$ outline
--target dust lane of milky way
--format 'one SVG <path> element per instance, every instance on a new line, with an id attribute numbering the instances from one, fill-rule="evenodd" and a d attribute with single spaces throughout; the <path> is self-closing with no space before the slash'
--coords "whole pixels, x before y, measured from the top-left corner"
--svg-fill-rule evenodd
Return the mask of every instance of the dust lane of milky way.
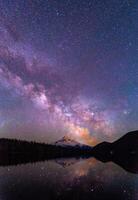
<path id="1" fill-rule="evenodd" d="M 58 139 L 66 134 L 78 141 L 93 145 L 100 141 L 105 140 L 111 141 L 131 130 L 138 129 L 138 55 L 138 34 L 137 30 L 138 20 L 138 2 L 134 0 L 133 2 L 117 0 L 115 1 L 92 1 L 88 0 L 52 1 L 45 0 L 37 1 L 7 1 L 1 0 L 0 3 L 0 101 L 0 137 L 6 137 L 47 142 L 51 142 Z"/>

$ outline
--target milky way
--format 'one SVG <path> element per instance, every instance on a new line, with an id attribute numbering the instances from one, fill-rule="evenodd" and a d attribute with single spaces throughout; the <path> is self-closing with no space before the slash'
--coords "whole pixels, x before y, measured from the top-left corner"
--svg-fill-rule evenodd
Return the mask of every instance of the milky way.
<path id="1" fill-rule="evenodd" d="M 112 141 L 127 132 L 138 128 L 138 26 L 138 2 L 126 0 L 106 1 L 74 0 L 58 1 L 43 0 L 21 1 L 15 0 L 9 1 L 1 0 L 0 3 L 0 111 L 0 137 L 6 137 L 47 142 L 52 142 L 67 134 L 71 137 L 79 141 L 93 145 L 98 142 L 104 140 Z"/>

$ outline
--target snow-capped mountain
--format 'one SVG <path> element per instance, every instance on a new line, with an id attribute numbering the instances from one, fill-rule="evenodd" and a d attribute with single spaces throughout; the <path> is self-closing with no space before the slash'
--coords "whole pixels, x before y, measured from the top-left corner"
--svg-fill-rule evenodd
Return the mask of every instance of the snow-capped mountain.
<path id="1" fill-rule="evenodd" d="M 68 136 L 65 136 L 63 137 L 59 140 L 55 142 L 55 145 L 62 146 L 70 146 L 75 147 L 76 146 L 83 147 L 87 146 L 85 147 L 90 147 L 88 145 L 80 143 L 72 139 Z"/>

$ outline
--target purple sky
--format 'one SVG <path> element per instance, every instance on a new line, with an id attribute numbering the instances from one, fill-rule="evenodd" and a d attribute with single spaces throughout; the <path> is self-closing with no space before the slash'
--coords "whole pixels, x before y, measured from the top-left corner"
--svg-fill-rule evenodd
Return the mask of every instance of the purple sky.
<path id="1" fill-rule="evenodd" d="M 138 1 L 120 0 L 103 1 L 79 0 L 54 1 L 46 0 L 19 1 L 15 0 L 10 1 L 1 0 L 0 3 L 0 101 L 0 137 L 6 137 L 47 142 L 51 142 L 60 138 L 66 134 L 81 142 L 92 144 L 105 140 L 112 141 L 130 130 L 138 129 L 138 28 Z"/>

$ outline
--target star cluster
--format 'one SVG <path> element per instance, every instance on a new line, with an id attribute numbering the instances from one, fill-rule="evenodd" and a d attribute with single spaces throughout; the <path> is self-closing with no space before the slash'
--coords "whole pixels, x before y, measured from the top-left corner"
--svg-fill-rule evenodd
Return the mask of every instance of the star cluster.
<path id="1" fill-rule="evenodd" d="M 138 128 L 138 117 L 137 113 L 138 103 L 138 33 L 137 29 L 138 21 L 138 1 L 121 0 L 111 1 L 72 0 L 60 1 L 41 0 L 25 1 L 11 0 L 7 1 L 1 0 L 0 3 L 0 95 L 0 136 L 42 141 L 49 142 L 53 141 L 67 134 L 81 142 L 93 145 L 102 140 L 112 141 L 126 132 Z"/>

